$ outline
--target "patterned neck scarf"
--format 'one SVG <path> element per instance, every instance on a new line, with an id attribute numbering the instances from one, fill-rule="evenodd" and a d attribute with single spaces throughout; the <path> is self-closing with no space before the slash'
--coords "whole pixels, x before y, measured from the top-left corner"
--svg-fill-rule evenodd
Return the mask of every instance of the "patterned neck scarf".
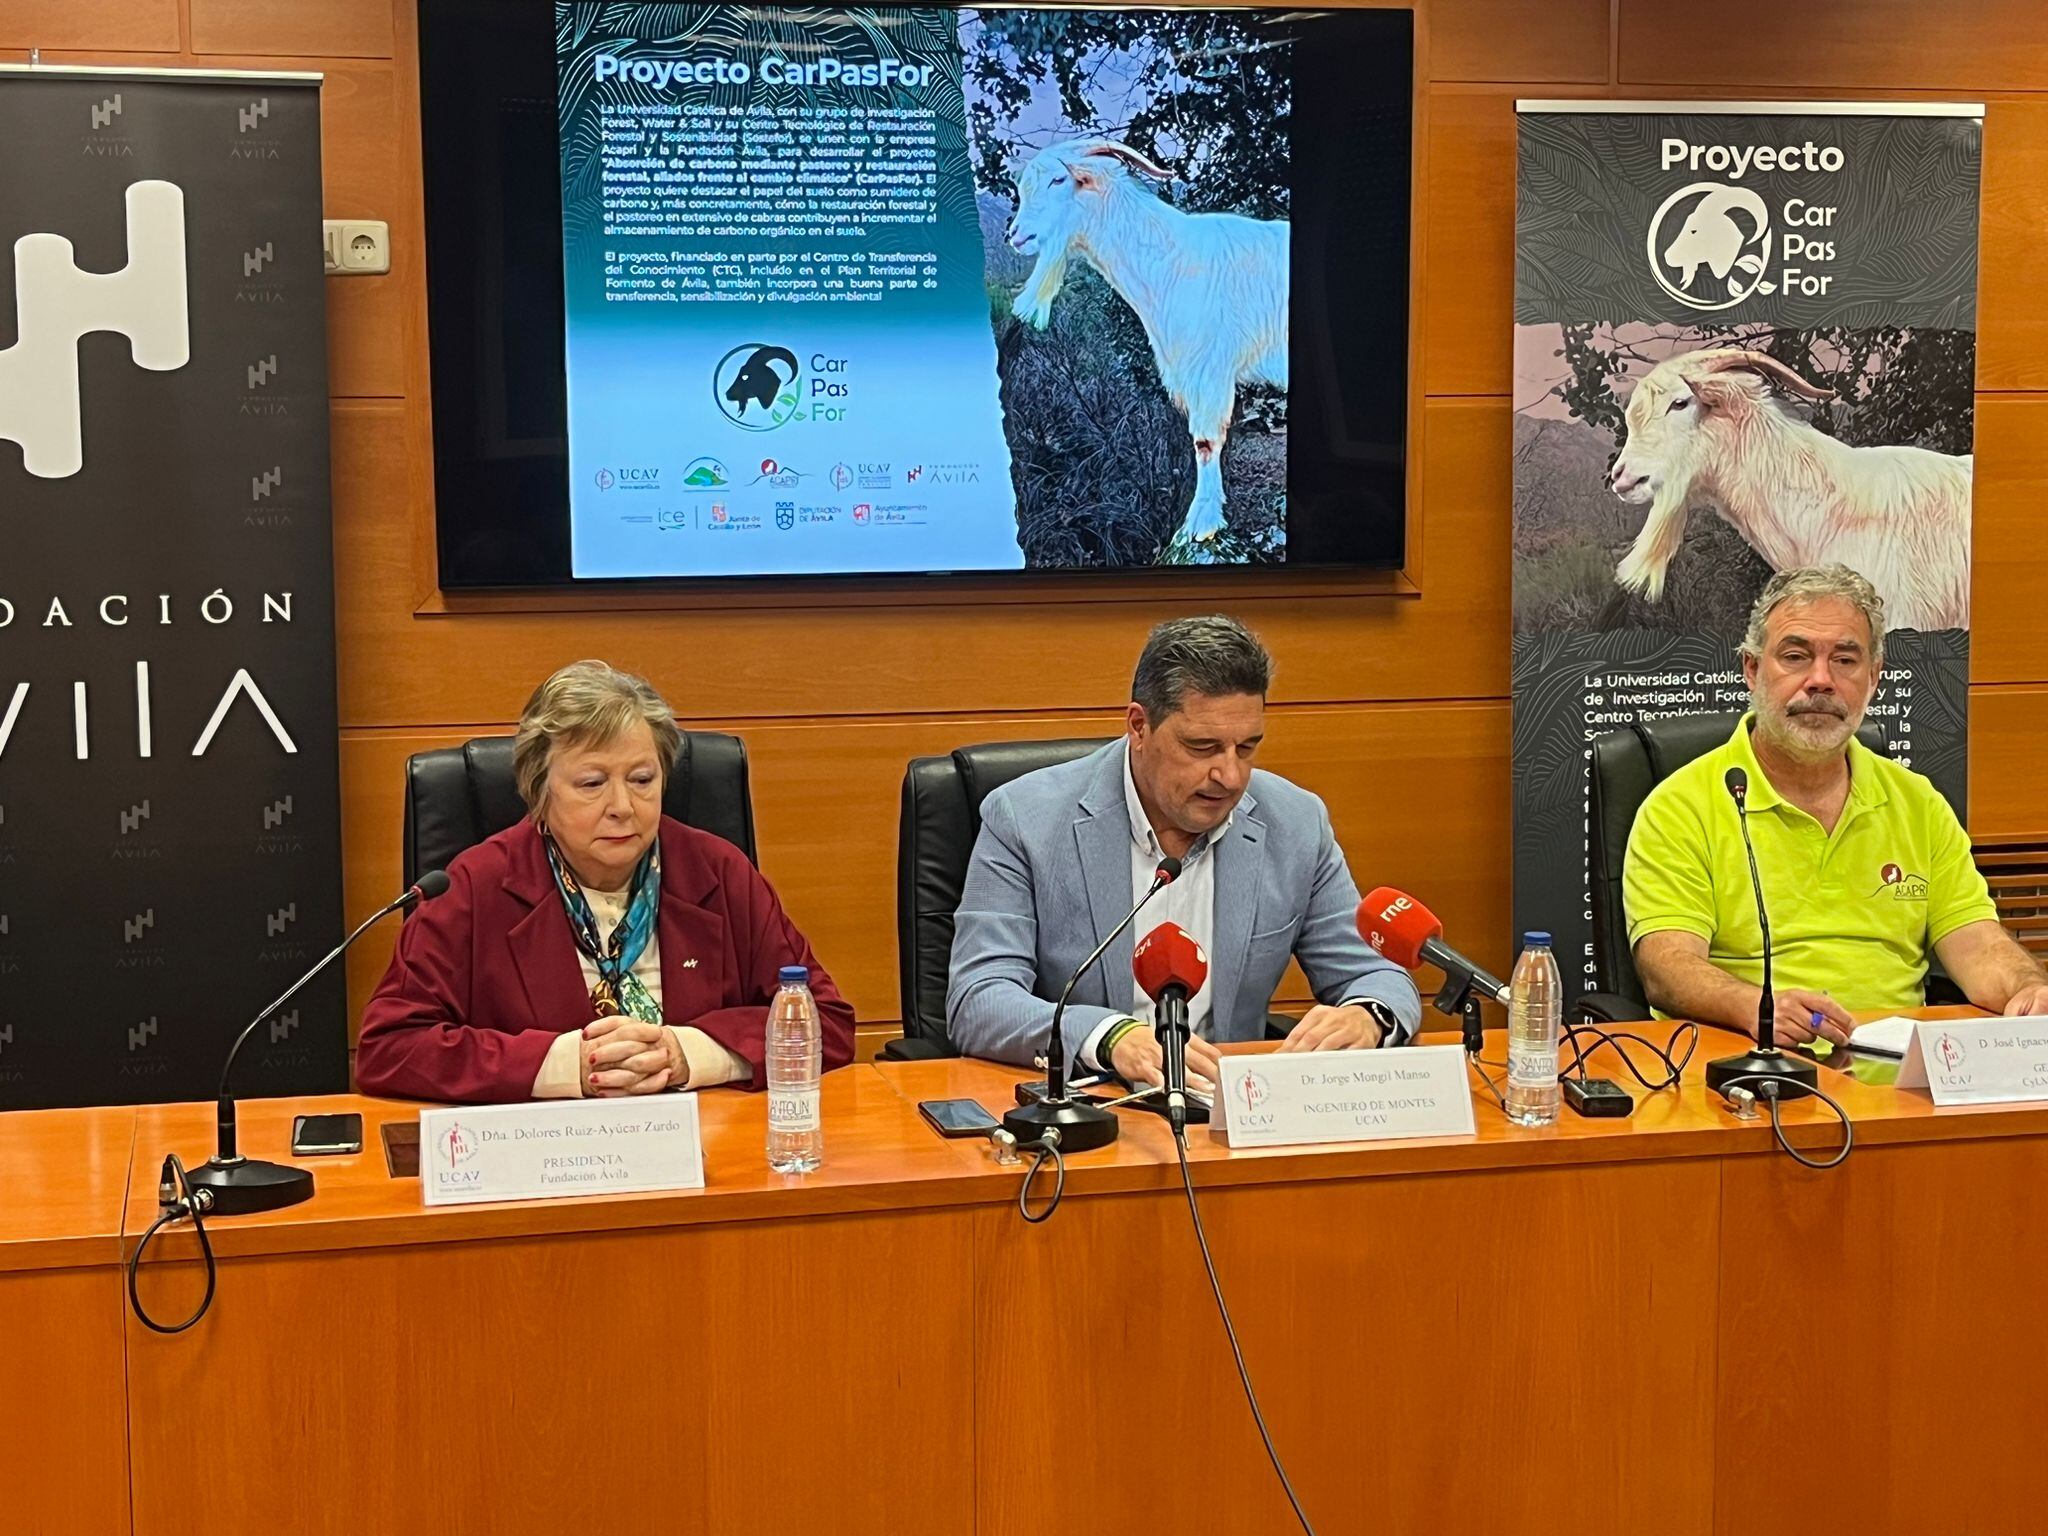
<path id="1" fill-rule="evenodd" d="M 625 914 L 604 944 L 599 942 L 597 921 L 583 888 L 561 853 L 551 833 L 542 830 L 543 845 L 579 951 L 593 962 L 600 977 L 590 996 L 599 1017 L 625 1015 L 650 1023 L 662 1023 L 661 1008 L 632 970 L 655 932 L 660 886 L 658 837 L 635 868 Z"/>

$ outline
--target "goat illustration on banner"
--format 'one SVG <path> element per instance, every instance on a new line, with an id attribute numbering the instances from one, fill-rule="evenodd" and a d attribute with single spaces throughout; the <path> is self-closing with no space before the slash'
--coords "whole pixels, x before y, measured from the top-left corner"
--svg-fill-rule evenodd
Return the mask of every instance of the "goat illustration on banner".
<path id="1" fill-rule="evenodd" d="M 1774 571 L 1841 562 L 1869 578 L 1886 603 L 1885 675 L 1869 711 L 1890 755 L 1928 775 L 1959 810 L 1965 795 L 1977 241 L 1982 108 L 1944 105 L 1520 102 L 1513 448 L 1515 927 L 1552 929 L 1592 984 L 1587 760 L 1598 736 L 1662 717 L 1742 711 L 1750 702 L 1735 650 L 1755 598 Z"/>

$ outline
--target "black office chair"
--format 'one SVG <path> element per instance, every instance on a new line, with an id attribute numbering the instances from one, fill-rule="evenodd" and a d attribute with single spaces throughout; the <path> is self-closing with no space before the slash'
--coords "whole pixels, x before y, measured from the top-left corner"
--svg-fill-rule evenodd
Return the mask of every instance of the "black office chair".
<path id="1" fill-rule="evenodd" d="M 1636 724 L 1601 736 L 1592 743 L 1590 765 L 1590 836 L 1589 853 L 1595 990 L 1582 996 L 1575 1006 L 1580 1013 L 1599 1021 L 1616 1022 L 1648 1018 L 1649 1010 L 1632 956 L 1622 890 L 1625 850 L 1637 812 L 1655 785 L 1673 772 L 1728 741 L 1741 717 L 1737 712 L 1674 718 Z M 1882 729 L 1867 719 L 1857 734 L 1867 747 L 1881 754 L 1885 751 Z M 1930 976 L 1929 999 L 1947 978 Z"/>
<path id="2" fill-rule="evenodd" d="M 898 855 L 899 984 L 905 1034 L 881 1052 L 886 1060 L 929 1059 L 957 1055 L 946 1029 L 946 998 L 956 913 L 981 820 L 981 807 L 988 794 L 1024 774 L 1080 758 L 1106 744 L 1101 738 L 994 743 L 960 748 L 947 755 L 912 759 L 903 778 Z"/>
<path id="3" fill-rule="evenodd" d="M 475 738 L 460 746 L 415 754 L 407 760 L 402 876 L 409 886 L 425 871 L 443 868 L 460 852 L 517 823 L 527 812 L 514 784 L 512 736 Z M 684 731 L 682 750 L 665 786 L 663 811 L 674 819 L 727 840 L 758 865 L 746 753 L 742 739 L 725 733 Z"/>

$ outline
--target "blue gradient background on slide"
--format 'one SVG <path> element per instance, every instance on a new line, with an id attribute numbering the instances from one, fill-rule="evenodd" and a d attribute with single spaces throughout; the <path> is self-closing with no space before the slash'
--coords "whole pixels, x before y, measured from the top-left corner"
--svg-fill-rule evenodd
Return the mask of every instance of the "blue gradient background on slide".
<path id="1" fill-rule="evenodd" d="M 957 13 L 935 10 L 784 12 L 725 6 L 557 7 L 566 285 L 572 571 L 579 578 L 1012 569 L 1023 566 L 966 136 Z M 600 197 L 600 106 L 649 105 L 930 107 L 937 115 L 940 222 L 822 238 L 606 236 Z M 868 302 L 605 302 L 605 263 L 677 250 L 773 251 L 792 262 L 871 252 L 936 252 L 936 287 L 895 290 Z M 715 383 L 722 358 L 749 345 L 785 347 L 801 361 L 799 414 L 769 430 L 750 430 L 727 418 Z M 858 64 L 891 57 L 934 67 L 929 85 L 917 90 L 764 85 L 758 64 L 771 55 L 798 61 L 834 56 Z M 754 67 L 750 83 L 656 86 L 593 78 L 598 54 L 628 59 L 725 59 Z M 704 459 L 717 464 L 694 488 L 685 478 Z M 813 396 L 816 384 L 843 386 L 845 395 Z M 844 419 L 823 419 L 814 402 L 835 407 Z"/>

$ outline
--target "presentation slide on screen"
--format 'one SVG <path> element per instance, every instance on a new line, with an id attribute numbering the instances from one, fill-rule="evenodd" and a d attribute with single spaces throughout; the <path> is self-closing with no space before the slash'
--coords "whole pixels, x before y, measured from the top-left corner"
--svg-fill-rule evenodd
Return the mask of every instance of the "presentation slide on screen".
<path id="1" fill-rule="evenodd" d="M 566 299 L 572 570 L 580 578 L 966 571 L 1285 558 L 1286 154 L 1261 156 L 1267 187 L 1232 190 L 1244 211 L 1208 222 L 1174 206 L 1202 204 L 1217 146 L 1268 125 L 1284 144 L 1287 79 L 1269 44 L 1258 92 L 1232 85 L 1229 133 L 1200 132 L 1177 95 L 1197 87 L 1172 16 L 1131 13 L 558 4 L 556 18 Z M 1199 243 L 1224 241 L 1253 310 L 1246 356 L 1206 363 L 1207 420 L 1197 433 L 1180 398 L 1189 342 L 1173 333 L 1175 237 L 1192 223 Z M 1222 451 L 1236 408 L 1256 403 L 1263 431 Z"/>

